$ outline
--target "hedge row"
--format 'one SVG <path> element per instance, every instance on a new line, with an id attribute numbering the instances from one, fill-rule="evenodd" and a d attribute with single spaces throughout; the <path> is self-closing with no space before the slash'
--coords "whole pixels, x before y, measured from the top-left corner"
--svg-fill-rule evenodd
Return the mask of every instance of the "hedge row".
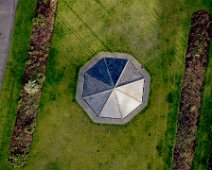
<path id="1" fill-rule="evenodd" d="M 57 0 L 38 0 L 34 19 L 33 20 L 32 32 L 29 53 L 29 58 L 26 64 L 24 72 L 23 87 L 20 93 L 20 99 L 18 103 L 17 113 L 16 120 L 13 131 L 13 135 L 11 139 L 10 146 L 10 152 L 8 160 L 10 165 L 17 167 L 24 165 L 29 155 L 30 146 L 32 142 L 33 138 L 33 134 L 36 122 L 36 116 L 38 112 L 39 105 L 43 83 L 45 79 L 45 75 L 47 63 L 47 57 L 49 52 L 52 34 L 53 32 L 54 24 L 57 2 Z"/>
<path id="2" fill-rule="evenodd" d="M 188 48 L 186 58 L 186 62 L 183 82 L 182 84 L 181 99 L 179 113 L 178 122 L 178 126 L 174 151 L 173 170 L 192 170 L 192 162 L 195 150 L 195 145 L 196 135 L 199 117 L 200 113 L 201 101 L 201 92 L 203 88 L 204 82 L 204 76 L 207 64 L 208 51 L 210 36 L 209 34 L 211 22 L 209 15 L 207 11 L 196 11 L 192 16 L 192 23 L 189 35 Z"/>

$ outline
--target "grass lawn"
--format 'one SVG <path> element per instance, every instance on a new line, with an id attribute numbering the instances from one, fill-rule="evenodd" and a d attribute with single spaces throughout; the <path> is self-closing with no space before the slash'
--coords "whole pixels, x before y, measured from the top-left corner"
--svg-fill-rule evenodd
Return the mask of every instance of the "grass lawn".
<path id="1" fill-rule="evenodd" d="M 200 0 L 193 1 L 189 0 L 174 1 L 166 0 L 162 1 L 156 0 L 80 0 L 76 1 L 70 0 L 59 0 L 55 29 L 48 65 L 46 82 L 44 87 L 40 110 L 37 120 L 37 124 L 34 141 L 31 150 L 31 156 L 28 162 L 22 169 L 30 170 L 35 169 L 47 170 L 68 169 L 114 169 L 127 170 L 131 169 L 146 170 L 150 169 L 154 170 L 171 169 L 172 151 L 175 139 L 176 123 L 182 76 L 184 67 L 184 59 L 187 48 L 187 41 L 191 16 L 193 12 L 199 9 L 207 9 L 212 11 L 212 2 Z M 94 124 L 75 100 L 77 76 L 80 67 L 100 51 L 126 52 L 133 55 L 138 61 L 142 63 L 149 72 L 151 77 L 151 89 L 149 106 L 126 125 L 122 126 Z M 0 119 L 5 125 L 0 125 L 0 152 L 4 156 L 0 156 L 0 169 L 8 169 L 6 164 L 9 138 L 14 120 L 20 86 L 24 58 L 19 59 L 20 63 L 16 62 L 18 53 L 21 49 L 21 55 L 25 57 L 28 39 L 28 35 L 22 34 L 25 40 L 22 46 L 12 46 L 10 56 L 11 64 L 15 63 L 19 69 L 17 81 L 12 73 L 16 66 L 8 66 L 1 101 Z M 26 26 L 22 28 L 17 19 L 16 30 L 26 29 Z M 208 68 L 207 81 L 211 83 L 210 70 Z M 20 4 L 19 8 L 24 9 L 26 4 Z M 207 91 L 212 91 L 207 82 Z M 204 94 L 205 100 L 210 93 Z M 28 9 L 34 9 L 32 3 Z M 23 15 L 26 11 L 19 10 Z M 30 21 L 24 24 L 30 25 Z M 16 33 L 13 38 L 15 41 Z"/>

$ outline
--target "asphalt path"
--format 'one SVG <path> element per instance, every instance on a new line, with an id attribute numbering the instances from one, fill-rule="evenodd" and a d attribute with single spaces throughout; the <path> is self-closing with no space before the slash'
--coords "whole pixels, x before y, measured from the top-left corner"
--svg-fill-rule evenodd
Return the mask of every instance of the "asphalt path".
<path id="1" fill-rule="evenodd" d="M 0 0 L 0 94 L 1 92 L 2 84 L 7 61 L 8 51 L 10 46 L 10 42 L 12 33 L 14 20 L 17 6 L 18 0 Z"/>

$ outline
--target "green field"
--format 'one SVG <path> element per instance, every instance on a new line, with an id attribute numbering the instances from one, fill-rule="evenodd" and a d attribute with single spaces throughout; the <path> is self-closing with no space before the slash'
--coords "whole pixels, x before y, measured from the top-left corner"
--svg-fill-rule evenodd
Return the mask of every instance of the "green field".
<path id="1" fill-rule="evenodd" d="M 97 169 L 126 170 L 132 169 L 145 170 L 156 170 L 171 169 L 172 153 L 175 138 L 176 124 L 182 76 L 184 67 L 184 60 L 187 48 L 187 41 L 191 16 L 193 12 L 199 9 L 207 9 L 212 13 L 212 2 L 206 1 L 179 0 L 175 1 L 166 0 L 162 1 L 156 0 L 82 0 L 75 1 L 70 0 L 59 0 L 58 8 L 51 51 L 49 57 L 46 82 L 44 87 L 40 110 L 38 115 L 34 141 L 31 150 L 31 156 L 27 164 L 21 169 L 36 170 L 78 169 L 82 170 L 86 169 L 93 170 Z M 96 54 L 102 51 L 122 52 L 132 54 L 149 71 L 151 78 L 151 90 L 149 104 L 147 108 L 126 125 L 122 126 L 94 124 L 75 100 L 77 78 L 79 69 Z M 0 170 L 9 169 L 7 162 L 8 146 L 14 121 L 20 87 L 20 82 L 22 75 L 23 63 L 26 59 L 29 38 L 31 19 L 35 5 L 35 0 L 31 4 L 20 0 L 11 50 L 3 90 L 0 101 Z M 205 169 L 205 162 L 201 161 L 202 165 L 197 161 L 207 159 L 208 152 L 206 147 L 197 147 L 202 150 L 197 152 L 194 163 L 197 170 Z M 212 90 L 211 85 L 212 80 L 211 73 L 212 59 L 207 71 L 206 89 L 204 93 L 205 108 Z M 199 136 L 208 134 L 204 127 L 204 123 L 200 122 L 201 126 Z M 198 143 L 202 146 L 203 139 L 199 137 Z M 200 120 L 205 121 L 205 113 Z M 23 42 L 19 41 L 22 37 Z M 24 24 L 20 22 L 25 20 Z M 17 68 L 17 72 L 13 71 Z"/>

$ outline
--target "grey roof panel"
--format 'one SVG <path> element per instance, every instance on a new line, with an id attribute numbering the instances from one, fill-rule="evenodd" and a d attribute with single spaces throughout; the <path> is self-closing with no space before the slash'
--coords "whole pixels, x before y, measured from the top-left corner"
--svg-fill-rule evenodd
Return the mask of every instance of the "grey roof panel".
<path id="1" fill-rule="evenodd" d="M 120 78 L 117 83 L 117 86 L 124 85 L 132 82 L 135 81 L 142 79 L 143 77 L 131 62 L 128 62 L 121 76 L 120 77 Z"/>
<path id="2" fill-rule="evenodd" d="M 97 93 L 112 89 L 112 87 L 108 85 L 103 82 L 98 80 L 90 75 L 88 75 L 87 72 L 84 76 L 83 92 L 83 96 L 82 94 L 83 97 L 91 95 Z"/>
<path id="3" fill-rule="evenodd" d="M 109 97 L 112 91 L 113 90 L 108 90 L 110 91 L 106 91 L 95 94 L 90 96 L 84 97 L 84 99 L 96 114 L 98 116 L 102 109 Z"/>

